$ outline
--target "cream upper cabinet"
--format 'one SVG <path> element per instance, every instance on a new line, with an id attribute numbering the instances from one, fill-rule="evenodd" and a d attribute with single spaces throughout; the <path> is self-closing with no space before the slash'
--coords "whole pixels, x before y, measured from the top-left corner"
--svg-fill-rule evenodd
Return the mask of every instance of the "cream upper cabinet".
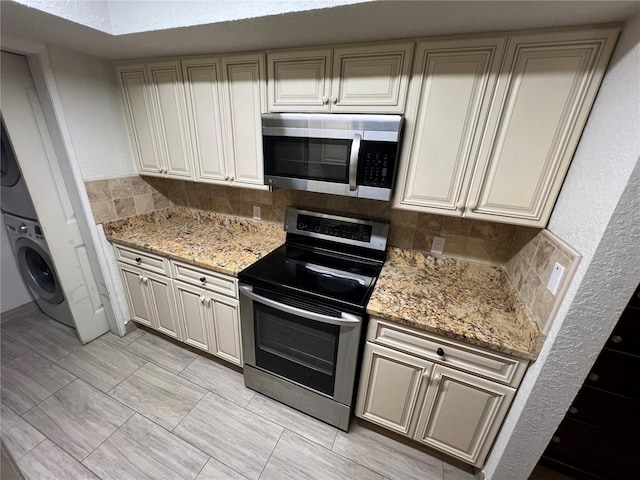
<path id="1" fill-rule="evenodd" d="M 482 130 L 487 119 L 490 103 L 507 37 L 489 37 L 482 40 L 474 39 L 419 42 L 411 81 L 405 126 L 405 139 L 394 207 L 399 208 L 438 213 L 445 211 L 461 214 L 463 210 L 475 159 L 478 153 L 479 143 L 477 132 Z"/>
<path id="2" fill-rule="evenodd" d="M 190 136 L 194 161 L 196 180 L 213 183 L 227 183 L 228 179 L 227 169 L 225 165 L 224 138 L 224 126 L 222 100 L 222 77 L 219 58 L 201 58 L 199 59 L 182 59 L 182 67 L 188 116 L 191 135 Z"/>
<path id="3" fill-rule="evenodd" d="M 503 63 L 473 179 L 465 216 L 542 227 L 546 225 L 598 90 L 618 34 L 618 28 L 597 29 L 512 36 Z"/>
<path id="4" fill-rule="evenodd" d="M 139 65 L 122 65 L 117 68 L 121 83 L 126 114 L 138 164 L 138 170 L 142 174 L 181 179 L 194 179 L 185 100 L 179 61 L 164 61 Z"/>
<path id="5" fill-rule="evenodd" d="M 147 84 L 144 66 L 140 65 L 117 66 L 117 72 L 120 83 L 125 113 L 139 173 L 144 174 L 162 176 L 162 156 L 155 138 L 155 124 L 153 108 L 149 90 Z"/>
<path id="6" fill-rule="evenodd" d="M 437 364 L 433 370 L 432 377 L 420 416 L 414 439 L 452 455 L 476 466 L 482 465 L 511 403 L 515 393 L 515 389 L 442 366 Z"/>
<path id="7" fill-rule="evenodd" d="M 269 189 L 264 184 L 262 143 L 261 114 L 266 112 L 266 89 L 264 59 L 264 54 L 249 54 L 221 58 L 221 63 L 224 83 L 222 99 L 223 97 L 226 164 L 229 182 L 247 188 Z"/>
<path id="8" fill-rule="evenodd" d="M 403 42 L 364 46 L 329 49 L 268 52 L 269 95 L 269 111 L 274 112 L 307 112 L 404 113 L 413 42 Z"/>
<path id="9" fill-rule="evenodd" d="M 498 222 L 544 227 L 548 221 L 610 57 L 618 32 L 615 27 L 516 35 L 505 38 L 485 38 L 420 43 L 411 84 L 406 121 L 408 141 L 405 145 L 394 203 L 395 208 L 475 218 Z"/>

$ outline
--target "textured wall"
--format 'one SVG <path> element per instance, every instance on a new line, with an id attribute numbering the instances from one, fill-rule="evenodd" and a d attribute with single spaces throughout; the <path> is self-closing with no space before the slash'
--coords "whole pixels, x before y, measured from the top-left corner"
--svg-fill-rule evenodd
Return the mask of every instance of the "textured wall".
<path id="1" fill-rule="evenodd" d="M 538 360 L 529 368 L 484 470 L 487 479 L 498 480 L 526 479 L 542 453 L 582 383 L 640 278 L 638 259 L 640 255 L 639 207 L 640 190 L 640 102 L 640 14 L 625 25 L 549 224 L 549 229 L 566 241 L 584 256 L 569 288 Z"/>
<path id="2" fill-rule="evenodd" d="M 49 47 L 49 54 L 74 151 L 75 156 L 84 180 L 135 174 L 135 165 L 127 130 L 119 91 L 116 81 L 113 65 L 107 61 L 57 47 Z"/>

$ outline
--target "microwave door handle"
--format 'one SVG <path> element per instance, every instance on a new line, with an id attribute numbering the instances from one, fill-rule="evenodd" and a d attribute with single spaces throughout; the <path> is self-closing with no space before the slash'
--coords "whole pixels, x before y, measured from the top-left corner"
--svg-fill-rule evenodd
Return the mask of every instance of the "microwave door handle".
<path id="1" fill-rule="evenodd" d="M 357 187 L 357 178 L 358 162 L 360 150 L 361 140 L 361 134 L 355 134 L 353 138 L 351 149 L 349 165 L 349 191 L 356 191 Z"/>
<path id="2" fill-rule="evenodd" d="M 342 312 L 340 318 L 338 318 L 309 311 L 281 303 L 254 293 L 251 286 L 243 285 L 239 287 L 242 294 L 246 295 L 250 299 L 273 308 L 280 311 L 304 318 L 324 323 L 347 327 L 355 327 L 362 323 L 362 318 L 358 316 Z"/>

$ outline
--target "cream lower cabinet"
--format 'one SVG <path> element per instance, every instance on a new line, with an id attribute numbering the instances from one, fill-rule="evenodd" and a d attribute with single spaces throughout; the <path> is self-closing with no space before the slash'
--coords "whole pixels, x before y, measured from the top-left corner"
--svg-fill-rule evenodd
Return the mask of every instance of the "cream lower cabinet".
<path id="1" fill-rule="evenodd" d="M 203 288 L 187 284 L 176 280 L 174 284 L 178 314 L 181 319 L 184 333 L 184 342 L 195 347 L 206 351 L 232 363 L 242 366 L 242 360 L 238 300 L 213 293 Z"/>
<path id="2" fill-rule="evenodd" d="M 123 264 L 118 264 L 122 276 L 125 293 L 133 320 L 150 327 L 178 340 L 183 340 L 178 324 L 173 294 L 172 283 L 170 279 L 154 273 L 148 272 L 142 269 Z"/>
<path id="3" fill-rule="evenodd" d="M 421 442 L 475 466 L 482 466 L 514 396 L 516 389 L 527 367 L 527 362 L 484 350 L 403 326 L 372 318 L 368 329 L 355 414 L 359 417 Z"/>
<path id="4" fill-rule="evenodd" d="M 196 348 L 206 351 L 231 363 L 242 366 L 242 357 L 237 278 L 204 269 L 188 264 L 124 246 L 114 245 L 115 251 L 126 297 L 132 318 L 136 322 L 154 329 Z"/>
<path id="5" fill-rule="evenodd" d="M 394 204 L 395 208 L 539 227 L 546 226 L 597 92 L 618 34 L 618 28 L 605 28 L 514 34 L 507 37 L 483 38 L 420 42 L 410 88 L 406 120 L 408 141 L 403 150 L 401 166 Z"/>

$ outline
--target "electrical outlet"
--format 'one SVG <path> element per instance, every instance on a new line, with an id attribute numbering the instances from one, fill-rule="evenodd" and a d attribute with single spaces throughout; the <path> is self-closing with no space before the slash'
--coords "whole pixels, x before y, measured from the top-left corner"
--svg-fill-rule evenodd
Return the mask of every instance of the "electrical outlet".
<path id="1" fill-rule="evenodd" d="M 253 206 L 253 219 L 257 220 L 261 220 L 261 207 L 259 206 Z"/>
<path id="2" fill-rule="evenodd" d="M 445 238 L 443 237 L 435 236 L 433 240 L 430 252 L 436 254 L 442 254 L 444 249 L 445 242 Z"/>
<path id="3" fill-rule="evenodd" d="M 560 263 L 555 263 L 551 274 L 548 281 L 546 288 L 555 296 L 561 280 L 563 276 L 565 267 L 559 264 Z"/>

